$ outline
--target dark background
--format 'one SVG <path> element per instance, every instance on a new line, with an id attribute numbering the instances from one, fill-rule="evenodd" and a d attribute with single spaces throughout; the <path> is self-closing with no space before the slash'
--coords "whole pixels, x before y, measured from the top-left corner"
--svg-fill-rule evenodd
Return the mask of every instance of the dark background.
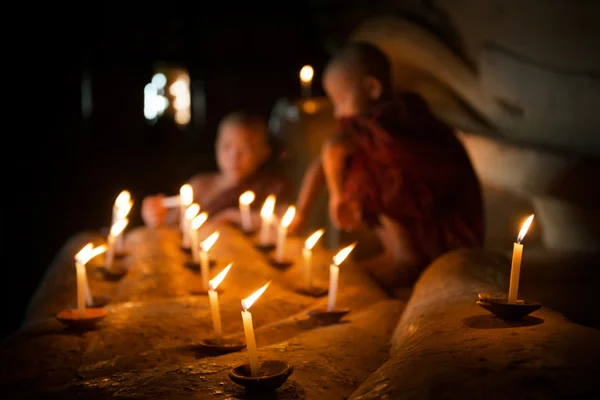
<path id="1" fill-rule="evenodd" d="M 10 29 L 6 41 L 12 55 L 4 59 L 5 79 L 5 100 L 10 106 L 4 116 L 4 185 L 3 250 L 5 257 L 2 297 L 5 312 L 2 321 L 2 336 L 17 329 L 29 300 L 55 255 L 68 238 L 79 231 L 104 227 L 110 223 L 111 207 L 120 190 L 128 189 L 136 202 L 130 216 L 130 226 L 140 225 L 139 206 L 144 195 L 159 192 L 176 194 L 181 184 L 193 173 L 215 168 L 213 146 L 217 123 L 226 112 L 243 107 L 267 117 L 278 98 L 294 99 L 300 96 L 298 71 L 306 63 L 315 67 L 314 93 L 320 94 L 320 71 L 331 50 L 341 43 L 357 21 L 366 16 L 353 10 L 352 1 L 305 1 L 291 3 L 231 2 L 165 3 L 144 6 L 87 3 L 76 8 L 53 4 L 32 6 L 35 12 L 13 15 L 15 27 Z M 153 76 L 157 62 L 188 68 L 193 87 L 204 86 L 207 112 L 205 121 L 182 130 L 166 119 L 149 126 L 143 115 L 143 89 Z M 90 119 L 83 117 L 81 104 L 82 78 L 85 74 L 91 78 L 93 107 Z"/>

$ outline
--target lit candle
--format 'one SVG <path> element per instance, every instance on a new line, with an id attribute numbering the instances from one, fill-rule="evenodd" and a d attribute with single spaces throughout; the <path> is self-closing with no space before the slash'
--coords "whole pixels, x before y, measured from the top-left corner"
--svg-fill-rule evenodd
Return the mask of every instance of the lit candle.
<path id="1" fill-rule="evenodd" d="M 111 270 L 114 258 L 115 246 L 116 237 L 124 230 L 128 223 L 128 219 L 121 219 L 116 222 L 112 226 L 107 239 L 107 244 L 108 244 L 105 262 L 105 270 Z"/>
<path id="2" fill-rule="evenodd" d="M 125 205 L 120 206 L 117 212 L 117 220 L 115 221 L 126 219 L 131 210 L 133 205 L 133 201 L 129 200 Z M 116 241 L 115 250 L 118 252 L 122 252 L 124 249 L 124 230 L 117 236 Z"/>
<path id="3" fill-rule="evenodd" d="M 252 223 L 250 205 L 255 199 L 255 193 L 249 190 L 242 194 L 239 198 L 239 206 L 241 218 L 241 223 L 243 231 L 250 232 L 252 229 Z"/>
<path id="4" fill-rule="evenodd" d="M 227 274 L 232 266 L 232 262 L 230 264 L 211 280 L 209 282 L 209 292 L 208 290 L 210 304 L 214 330 L 217 344 L 222 344 L 222 327 L 221 323 L 219 303 L 218 294 L 216 290 Z"/>
<path id="5" fill-rule="evenodd" d="M 314 74 L 313 68 L 309 65 L 304 65 L 301 70 L 299 75 L 301 83 L 302 91 L 302 97 L 311 97 L 311 87 Z"/>
<path id="6" fill-rule="evenodd" d="M 188 234 L 188 230 L 186 224 L 186 220 L 184 216 L 187 209 L 193 202 L 193 190 L 190 184 L 183 184 L 180 189 L 180 194 L 179 198 L 180 200 L 179 204 L 180 208 L 180 228 L 184 237 L 184 244 L 186 241 L 186 237 Z"/>
<path id="7" fill-rule="evenodd" d="M 219 231 L 215 231 L 207 238 L 201 243 L 200 262 L 201 272 L 203 284 L 203 290 L 208 291 L 209 289 L 209 268 L 210 264 L 209 251 L 219 237 L 220 234 Z"/>
<path id="8" fill-rule="evenodd" d="M 511 268 L 508 301 L 509 304 L 516 304 L 518 300 L 518 290 L 520 275 L 520 271 L 523 249 L 522 241 L 524 238 L 533 220 L 534 216 L 533 214 L 527 218 L 523 224 L 513 248 L 513 252 Z"/>
<path id="9" fill-rule="evenodd" d="M 194 217 L 190 225 L 190 235 L 191 247 L 193 260 L 196 264 L 200 262 L 200 257 L 199 252 L 200 250 L 198 240 L 198 230 L 204 223 L 207 219 L 208 216 L 206 212 L 203 212 L 198 215 Z"/>
<path id="10" fill-rule="evenodd" d="M 75 262 L 77 278 L 77 302 L 78 316 L 84 317 L 86 305 L 90 307 L 93 303 L 93 297 L 90 290 L 86 270 L 86 265 L 88 261 L 107 250 L 107 245 L 103 245 L 93 248 L 93 243 L 89 243 L 81 249 L 75 256 Z"/>
<path id="11" fill-rule="evenodd" d="M 304 265 L 304 280 L 305 288 L 309 291 L 312 287 L 312 250 L 318 240 L 320 239 L 324 232 L 324 229 L 319 229 L 309 236 L 306 240 L 304 246 L 302 250 Z"/>
<path id="12" fill-rule="evenodd" d="M 295 214 L 295 206 L 290 205 L 287 210 L 280 222 L 277 239 L 276 252 L 276 259 L 278 262 L 282 262 L 284 258 L 285 254 L 285 245 L 287 234 L 287 229 L 291 223 L 294 218 Z"/>
<path id="13" fill-rule="evenodd" d="M 196 203 L 192 203 L 194 204 L 189 205 L 184 213 L 184 224 L 185 226 L 183 238 L 182 245 L 186 249 L 191 247 L 190 241 L 191 241 L 190 233 L 191 227 L 191 222 L 198 214 L 200 210 L 200 206 Z"/>
<path id="14" fill-rule="evenodd" d="M 276 201 L 276 197 L 271 194 L 265 200 L 260 212 L 261 221 L 260 244 L 265 245 L 270 244 L 270 232 L 271 224 L 273 220 L 273 214 Z"/>
<path id="15" fill-rule="evenodd" d="M 328 300 L 327 311 L 333 311 L 335 308 L 337 293 L 339 274 L 339 266 L 347 257 L 353 249 L 357 243 L 354 243 L 340 250 L 333 258 L 333 260 L 330 266 L 330 283 L 329 287 Z"/>
<path id="16" fill-rule="evenodd" d="M 112 226 L 120 219 L 119 214 L 120 210 L 127 206 L 130 201 L 131 197 L 130 192 L 124 189 L 117 197 L 113 206 L 111 225 Z"/>
<path id="17" fill-rule="evenodd" d="M 257 376 L 259 372 L 259 363 L 256 343 L 254 333 L 252 316 L 249 310 L 253 304 L 264 292 L 267 289 L 271 282 L 270 281 L 251 295 L 241 301 L 243 311 L 242 312 L 242 317 L 244 329 L 249 355 L 251 371 L 251 376 Z"/>

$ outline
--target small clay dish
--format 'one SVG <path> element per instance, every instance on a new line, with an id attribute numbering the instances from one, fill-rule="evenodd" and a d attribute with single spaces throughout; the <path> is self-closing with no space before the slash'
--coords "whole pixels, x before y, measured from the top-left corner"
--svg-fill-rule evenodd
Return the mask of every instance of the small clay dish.
<path id="1" fill-rule="evenodd" d="M 256 392 L 273 391 L 282 386 L 293 372 L 293 365 L 288 362 L 276 360 L 264 360 L 260 365 L 258 376 L 251 376 L 251 371 L 250 364 L 245 364 L 239 365 L 231 369 L 229 373 L 230 379 L 235 383 L 244 387 L 247 391 Z"/>
<path id="2" fill-rule="evenodd" d="M 508 303 L 507 295 L 500 295 L 496 294 L 492 295 L 488 293 L 479 293 L 478 296 L 477 304 L 499 318 L 505 321 L 518 321 L 542 307 L 540 303 L 527 300 L 517 300 L 517 304 L 512 304 Z"/>
<path id="3" fill-rule="evenodd" d="M 285 270 L 292 266 L 294 264 L 293 260 L 289 259 L 277 260 L 273 257 L 269 257 L 268 261 L 270 265 L 280 270 Z"/>
<path id="4" fill-rule="evenodd" d="M 201 348 L 212 354 L 222 354 L 239 351 L 246 347 L 246 343 L 240 340 L 231 338 L 223 338 L 219 344 L 215 338 L 203 339 L 199 344 Z"/>
<path id="5" fill-rule="evenodd" d="M 104 280 L 111 281 L 118 281 L 124 277 L 128 273 L 127 269 L 119 265 L 113 265 L 109 270 L 103 266 L 98 267 L 98 269 L 102 275 Z"/>
<path id="6" fill-rule="evenodd" d="M 109 297 L 107 296 L 93 296 L 92 299 L 92 304 L 86 304 L 86 308 L 98 308 L 106 306 L 110 301 Z M 72 309 L 77 309 L 77 305 L 70 305 L 69 308 Z"/>
<path id="7" fill-rule="evenodd" d="M 59 312 L 56 316 L 58 321 L 70 327 L 85 328 L 91 328 L 107 316 L 108 314 L 107 310 L 103 308 L 86 308 L 83 317 L 80 317 L 77 309 L 65 309 Z"/>
<path id="8" fill-rule="evenodd" d="M 185 248 L 187 247 L 181 246 L 180 245 L 180 250 L 186 253 L 190 254 L 192 253 L 191 248 L 192 247 Z"/>
<path id="9" fill-rule="evenodd" d="M 264 253 L 267 253 L 273 251 L 276 247 L 276 245 L 272 243 L 268 244 L 255 243 L 254 246 L 256 249 Z"/>
<path id="10" fill-rule="evenodd" d="M 317 298 L 325 296 L 328 292 L 328 287 L 312 286 L 310 288 L 302 287 L 297 288 L 296 287 L 295 292 L 300 293 L 300 294 L 312 297 Z"/>
<path id="11" fill-rule="evenodd" d="M 230 225 L 242 232 L 245 236 L 252 236 L 258 232 L 258 230 L 254 229 L 254 228 L 248 231 L 243 229 L 243 227 L 239 224 L 235 222 L 231 222 Z"/>
<path id="12" fill-rule="evenodd" d="M 193 261 L 185 261 L 184 264 L 185 267 L 193 271 L 195 271 L 200 272 L 201 270 L 200 265 L 201 264 Z M 217 265 L 217 261 L 213 259 L 209 260 L 209 268 L 213 268 Z"/>
<path id="13" fill-rule="evenodd" d="M 347 314 L 352 310 L 348 309 L 335 309 L 331 311 L 327 311 L 327 309 L 323 307 L 324 308 L 318 308 L 307 312 L 308 316 L 318 322 L 318 323 L 323 325 L 334 324 L 338 322 Z"/>

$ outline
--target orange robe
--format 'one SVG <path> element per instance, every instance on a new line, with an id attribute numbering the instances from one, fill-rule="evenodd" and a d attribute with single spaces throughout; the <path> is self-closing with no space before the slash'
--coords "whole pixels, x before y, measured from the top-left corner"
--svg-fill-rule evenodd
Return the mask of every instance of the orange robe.
<path id="1" fill-rule="evenodd" d="M 462 247 L 475 247 L 483 245 L 484 233 L 484 220 L 481 188 L 477 177 L 466 151 L 449 126 L 434 117 L 426 105 L 418 96 L 409 94 L 378 108 L 368 115 L 340 120 L 340 129 L 352 138 L 356 148 L 349 160 L 344 183 L 344 192 L 347 199 L 358 201 L 362 207 L 364 220 L 368 224 L 377 224 L 377 215 L 383 214 L 399 222 L 412 232 L 415 245 L 430 261 L 448 251 Z"/>

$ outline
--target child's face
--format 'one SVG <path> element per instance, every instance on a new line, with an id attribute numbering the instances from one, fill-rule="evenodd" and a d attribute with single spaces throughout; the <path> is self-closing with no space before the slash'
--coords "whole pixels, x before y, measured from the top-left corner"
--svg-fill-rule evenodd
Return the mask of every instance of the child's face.
<path id="1" fill-rule="evenodd" d="M 365 88 L 361 79 L 355 76 L 350 72 L 338 67 L 334 67 L 326 71 L 323 83 L 324 89 L 332 103 L 334 108 L 334 117 L 339 118 L 352 117 L 363 113 L 367 111 L 370 104 L 370 97 L 368 92 Z"/>
<path id="2" fill-rule="evenodd" d="M 219 168 L 228 178 L 235 182 L 241 181 L 255 173 L 262 163 L 267 160 L 269 153 L 268 147 L 264 139 L 259 133 L 253 132 L 249 128 L 236 123 L 225 123 L 220 128 L 216 145 L 216 155 Z"/>

